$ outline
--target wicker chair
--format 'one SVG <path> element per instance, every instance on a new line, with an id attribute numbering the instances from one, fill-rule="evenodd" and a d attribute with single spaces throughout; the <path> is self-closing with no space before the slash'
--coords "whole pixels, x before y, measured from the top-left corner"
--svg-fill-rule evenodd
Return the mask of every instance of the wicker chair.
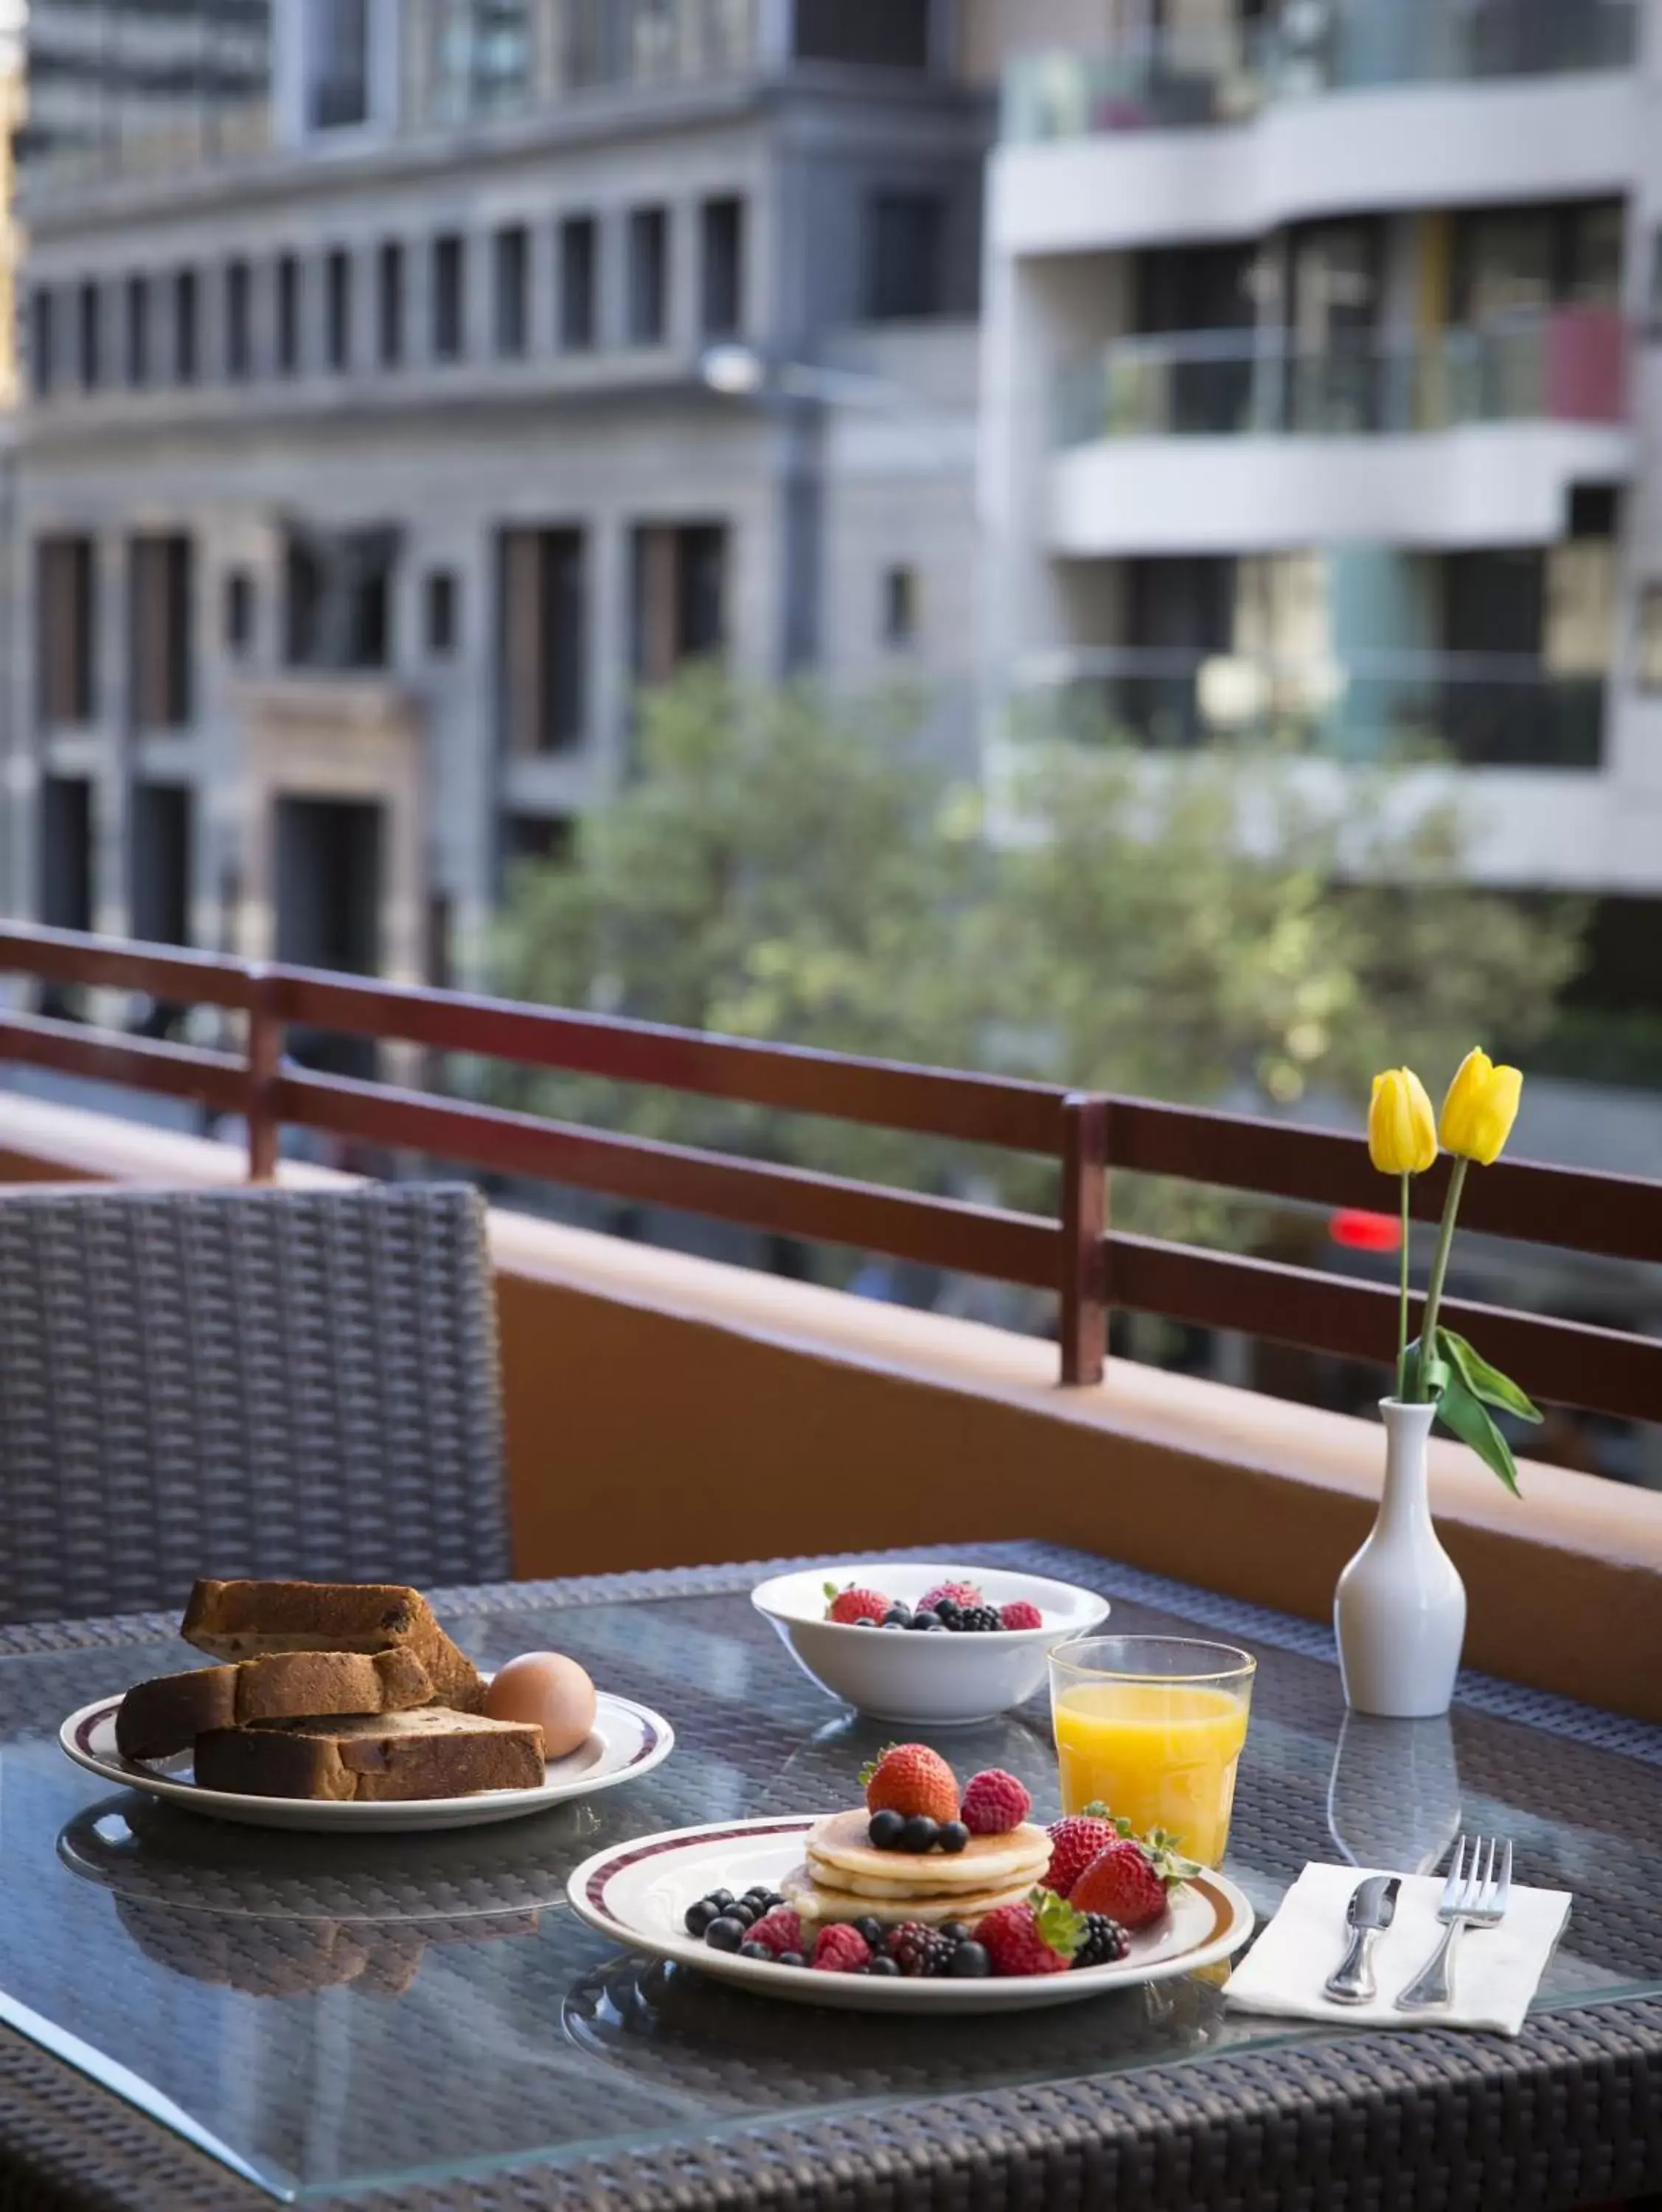
<path id="1" fill-rule="evenodd" d="M 179 1607 L 198 1574 L 441 1582 L 502 1577 L 509 1569 L 496 1339 L 482 1200 L 466 1187 L 374 1185 L 326 1193 L 242 1188 L 189 1192 L 15 1190 L 0 1198 L 0 1622 Z"/>

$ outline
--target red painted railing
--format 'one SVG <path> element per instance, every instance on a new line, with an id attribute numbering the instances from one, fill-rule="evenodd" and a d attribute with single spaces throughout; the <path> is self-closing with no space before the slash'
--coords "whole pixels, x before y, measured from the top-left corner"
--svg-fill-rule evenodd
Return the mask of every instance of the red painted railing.
<path id="1" fill-rule="evenodd" d="M 58 983 L 134 990 L 169 1003 L 216 1005 L 247 1017 L 240 1054 L 137 1039 L 22 1012 L 0 1015 L 0 1057 L 191 1099 L 247 1120 L 250 1176 L 271 1177 L 283 1125 L 334 1133 L 1056 1293 L 1061 1305 L 1062 1381 L 1088 1384 L 1102 1376 L 1109 1310 L 1117 1307 L 1383 1364 L 1395 1340 L 1395 1294 L 1386 1287 L 1304 1268 L 1116 1233 L 1107 1219 L 1111 1172 L 1147 1172 L 1324 1208 L 1378 1208 L 1384 1188 L 1356 1135 L 988 1076 L 880 1062 L 586 1014 L 14 925 L 0 928 L 0 969 Z M 959 1140 L 1055 1158 L 1061 1180 L 1059 1213 L 1051 1218 L 895 1189 L 300 1068 L 283 1057 L 283 1032 L 290 1023 Z M 1610 1258 L 1662 1262 L 1662 1182 L 1504 1160 L 1470 1180 L 1462 1218 L 1474 1231 Z M 1662 1341 L 1517 1311 L 1450 1304 L 1446 1317 L 1480 1334 L 1486 1352 L 1548 1401 L 1637 1419 L 1662 1420 Z M 1430 1220 L 1441 1210 L 1445 1165 L 1415 1182 L 1415 1213 Z"/>

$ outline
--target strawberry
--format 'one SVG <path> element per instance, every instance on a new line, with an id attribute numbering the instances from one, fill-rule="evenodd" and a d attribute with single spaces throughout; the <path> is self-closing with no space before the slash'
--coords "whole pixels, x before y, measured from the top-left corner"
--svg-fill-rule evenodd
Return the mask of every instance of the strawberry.
<path id="1" fill-rule="evenodd" d="M 822 1927 L 816 1941 L 811 1964 L 813 1970 L 831 1972 L 851 1973 L 869 1964 L 873 1952 L 857 1928 L 847 1923 L 831 1923 Z"/>
<path id="2" fill-rule="evenodd" d="M 953 1771 L 936 1752 L 919 1743 L 889 1747 L 860 1773 L 868 1811 L 894 1810 L 908 1817 L 921 1814 L 943 1824 L 959 1819 L 959 1793 Z"/>
<path id="3" fill-rule="evenodd" d="M 1005 1604 L 1000 1610 L 1001 1626 L 1007 1631 L 1032 1630 L 1041 1628 L 1044 1624 L 1042 1613 L 1038 1607 L 1029 1601 L 1019 1601 Z"/>
<path id="4" fill-rule="evenodd" d="M 934 1609 L 943 1599 L 949 1600 L 962 1609 L 980 1607 L 984 1601 L 982 1592 L 974 1584 L 963 1582 L 949 1582 L 934 1586 L 919 1599 L 914 1610 Z"/>
<path id="5" fill-rule="evenodd" d="M 825 1619 L 842 1625 L 851 1625 L 863 1617 L 880 1625 L 891 1608 L 892 1601 L 881 1594 L 857 1584 L 850 1584 L 839 1592 L 835 1585 L 828 1583 L 824 1587 L 828 1603 Z"/>
<path id="6" fill-rule="evenodd" d="M 1009 1832 L 1023 1822 L 1032 1807 L 1031 1795 L 1020 1782 L 1002 1770 L 989 1770 L 973 1777 L 963 1793 L 960 1818 L 973 1835 L 994 1835 Z"/>
<path id="7" fill-rule="evenodd" d="M 1200 1871 L 1196 1863 L 1177 1855 L 1171 1838 L 1156 1829 L 1144 1840 L 1123 1835 L 1108 1844 L 1076 1878 L 1069 1893 L 1069 1902 L 1082 1912 L 1105 1914 L 1130 1930 L 1149 1925 L 1167 1911 L 1169 1888 Z"/>
<path id="8" fill-rule="evenodd" d="M 1129 1833 L 1129 1823 L 1112 1820 L 1100 1801 L 1093 1801 L 1081 1814 L 1065 1817 L 1050 1825 L 1047 1832 L 1052 1844 L 1051 1860 L 1044 1879 L 1046 1885 L 1064 1898 L 1070 1898 L 1075 1882 L 1087 1866 L 1119 1836 Z"/>
<path id="9" fill-rule="evenodd" d="M 1027 1900 L 998 1908 L 981 1919 L 976 1929 L 976 1939 L 987 1951 L 995 1973 L 1005 1977 L 1025 1977 L 1067 1972 L 1088 1931 L 1084 1916 L 1051 1890 L 1036 1887 Z"/>
<path id="10" fill-rule="evenodd" d="M 776 1958 L 788 1953 L 803 1954 L 810 1948 L 804 1935 L 802 1923 L 797 1913 L 788 1908 L 778 1907 L 769 1912 L 751 1928 L 747 1940 L 764 1946 L 773 1953 Z"/>

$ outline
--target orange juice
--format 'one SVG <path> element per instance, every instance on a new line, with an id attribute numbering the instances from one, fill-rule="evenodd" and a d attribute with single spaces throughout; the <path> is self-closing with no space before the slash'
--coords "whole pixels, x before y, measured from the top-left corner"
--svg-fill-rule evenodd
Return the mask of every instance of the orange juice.
<path id="1" fill-rule="evenodd" d="M 1239 1759 L 1247 1729 L 1247 1704 L 1230 1689 L 1174 1681 L 1129 1680 L 1070 1684 L 1059 1689 L 1053 1711 L 1063 1809 L 1075 1814 L 1099 1799 L 1141 1834 L 1158 1826 L 1174 1835 L 1182 1851 L 1207 1865 L 1221 1862 L 1227 1841 Z"/>

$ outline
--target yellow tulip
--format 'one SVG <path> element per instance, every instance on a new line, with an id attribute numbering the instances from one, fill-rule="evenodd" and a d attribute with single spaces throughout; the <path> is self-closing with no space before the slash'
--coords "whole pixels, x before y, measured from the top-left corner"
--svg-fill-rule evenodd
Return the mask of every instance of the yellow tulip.
<path id="1" fill-rule="evenodd" d="M 1484 1164 L 1492 1164 L 1502 1151 L 1518 1113 L 1523 1078 L 1518 1068 L 1495 1065 L 1481 1048 L 1474 1048 L 1462 1063 L 1452 1082 L 1443 1104 L 1440 1128 L 1441 1143 L 1452 1154 Z"/>
<path id="2" fill-rule="evenodd" d="M 1438 1146 L 1435 1119 L 1431 1102 L 1420 1079 L 1411 1069 L 1402 1067 L 1386 1071 L 1374 1077 L 1368 1119 L 1368 1146 L 1371 1162 L 1379 1172 L 1390 1175 L 1418 1174 L 1429 1168 L 1437 1156 Z"/>

